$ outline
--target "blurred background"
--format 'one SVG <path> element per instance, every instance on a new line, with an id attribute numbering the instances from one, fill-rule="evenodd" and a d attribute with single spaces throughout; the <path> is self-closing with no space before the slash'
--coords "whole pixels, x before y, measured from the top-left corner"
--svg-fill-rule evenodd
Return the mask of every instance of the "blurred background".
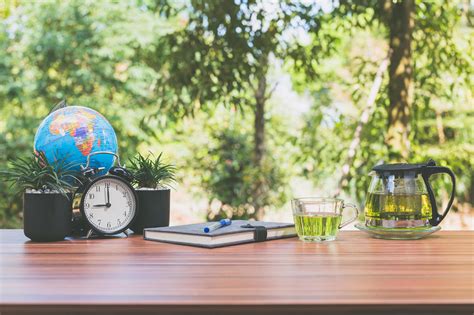
<path id="1" fill-rule="evenodd" d="M 450 167 L 457 176 L 456 198 L 451 212 L 441 225 L 446 229 L 474 229 L 472 205 L 474 196 L 474 80 L 474 1 L 424 1 L 412 0 L 358 1 L 188 0 L 62 1 L 0 0 L 0 168 L 6 168 L 8 161 L 31 153 L 36 129 L 56 103 L 64 99 L 70 104 L 88 106 L 102 113 L 114 126 L 119 142 L 121 160 L 125 161 L 139 152 L 163 153 L 166 161 L 177 166 L 179 180 L 172 191 L 171 224 L 191 223 L 225 217 L 291 221 L 290 198 L 297 196 L 340 196 L 363 207 L 370 178 L 368 174 L 374 165 L 384 162 L 423 162 L 431 158 L 441 165 Z M 0 182 L 0 228 L 22 227 L 21 196 L 13 194 L 7 184 Z M 440 205 L 446 204 L 450 188 L 448 178 L 440 176 L 432 181 Z"/>

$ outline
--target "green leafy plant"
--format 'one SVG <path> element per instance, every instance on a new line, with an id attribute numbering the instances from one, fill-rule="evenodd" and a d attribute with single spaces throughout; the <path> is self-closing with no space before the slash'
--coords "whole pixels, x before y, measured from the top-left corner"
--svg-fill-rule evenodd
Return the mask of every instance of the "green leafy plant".
<path id="1" fill-rule="evenodd" d="M 133 173 L 133 179 L 132 183 L 141 188 L 157 188 L 161 186 L 167 187 L 171 187 L 171 184 L 176 181 L 175 176 L 175 171 L 176 169 L 174 165 L 164 163 L 162 160 L 162 152 L 156 158 L 151 152 L 146 156 L 139 153 L 137 156 L 130 160 L 130 167 L 127 169 Z"/>
<path id="2" fill-rule="evenodd" d="M 17 191 L 25 191 L 29 189 L 45 192 L 49 191 L 58 192 L 65 195 L 75 189 L 76 185 L 80 184 L 82 181 L 79 171 L 75 170 L 74 164 L 66 163 L 64 159 L 56 161 L 54 164 L 48 162 L 43 152 L 41 152 L 39 153 L 34 153 L 28 157 L 11 160 L 9 168 L 0 172 L 0 176 L 7 182 L 10 182 L 12 187 L 16 187 Z"/>

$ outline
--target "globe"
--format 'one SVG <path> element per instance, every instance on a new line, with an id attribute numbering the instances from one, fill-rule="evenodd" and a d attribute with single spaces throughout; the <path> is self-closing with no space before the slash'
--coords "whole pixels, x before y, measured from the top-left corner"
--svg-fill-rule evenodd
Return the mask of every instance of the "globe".
<path id="1" fill-rule="evenodd" d="M 54 163 L 58 161 L 64 162 L 67 165 L 71 165 L 73 169 L 80 170 L 81 165 L 86 166 L 88 156 L 92 153 L 100 151 L 105 151 L 117 153 L 117 140 L 115 132 L 112 126 L 101 114 L 94 110 L 86 107 L 78 106 L 67 106 L 59 109 L 49 114 L 41 123 L 35 135 L 34 144 L 34 148 L 36 152 L 43 152 L 49 163 Z M 104 174 L 113 166 L 114 158 L 112 155 L 104 154 L 97 154 L 90 157 L 90 166 L 96 168 L 103 167 L 104 169 L 98 174 Z"/>

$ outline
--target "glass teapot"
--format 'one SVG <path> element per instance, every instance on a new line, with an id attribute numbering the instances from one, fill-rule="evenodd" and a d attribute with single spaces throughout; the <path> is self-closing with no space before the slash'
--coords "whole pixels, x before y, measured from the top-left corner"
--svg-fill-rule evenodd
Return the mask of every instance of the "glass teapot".
<path id="1" fill-rule="evenodd" d="M 375 166 L 370 174 L 372 177 L 366 201 L 364 213 L 366 226 L 374 227 L 397 228 L 409 228 L 427 226 L 437 226 L 444 218 L 447 214 L 453 202 L 455 187 L 455 175 L 449 168 L 438 166 L 432 159 L 427 162 L 419 164 L 407 164 L 403 163 L 393 164 L 384 164 Z M 436 201 L 429 179 L 432 174 L 446 173 L 451 177 L 452 185 L 451 195 L 446 208 L 441 215 L 438 212 Z"/>

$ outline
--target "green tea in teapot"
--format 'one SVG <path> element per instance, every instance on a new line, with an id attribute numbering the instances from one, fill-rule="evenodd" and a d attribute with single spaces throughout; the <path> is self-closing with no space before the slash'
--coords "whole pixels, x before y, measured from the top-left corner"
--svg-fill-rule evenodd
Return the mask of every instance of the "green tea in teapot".
<path id="1" fill-rule="evenodd" d="M 403 195 L 397 194 L 368 193 L 368 194 L 365 206 L 365 215 L 366 219 L 379 220 L 430 220 L 432 212 L 430 201 L 427 194 L 407 194 Z"/>
<path id="2" fill-rule="evenodd" d="M 382 164 L 374 166 L 370 175 L 372 179 L 369 186 L 365 208 L 365 226 L 369 228 L 375 228 L 381 231 L 385 229 L 396 229 L 400 231 L 408 229 L 407 233 L 412 233 L 415 229 L 436 227 L 445 217 L 451 206 L 454 199 L 455 185 L 455 175 L 448 167 L 438 166 L 432 159 L 424 163 L 418 163 L 414 164 L 406 163 Z M 438 211 L 434 192 L 429 180 L 431 176 L 436 174 L 446 174 L 450 176 L 452 184 L 451 196 L 443 212 Z"/>

